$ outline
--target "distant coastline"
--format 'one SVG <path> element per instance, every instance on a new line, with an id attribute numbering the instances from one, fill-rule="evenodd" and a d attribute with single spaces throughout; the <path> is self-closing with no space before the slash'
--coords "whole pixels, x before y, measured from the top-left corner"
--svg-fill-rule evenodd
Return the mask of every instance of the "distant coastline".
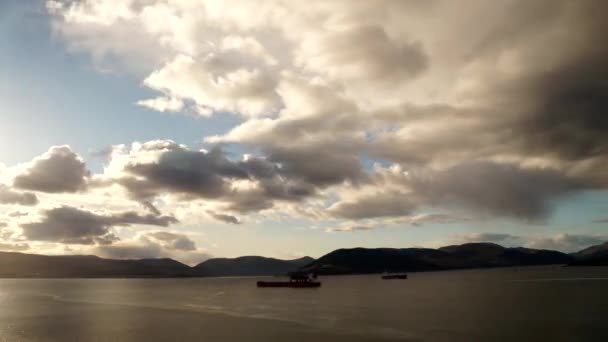
<path id="1" fill-rule="evenodd" d="M 129 260 L 106 259 L 94 256 L 53 256 L 7 252 L 0 252 L 0 278 L 177 278 L 200 277 L 251 276 L 279 276 L 297 270 L 327 275 L 366 274 L 389 272 L 411 272 L 546 265 L 589 266 L 608 266 L 608 243 L 590 247 L 578 252 L 567 254 L 559 251 L 532 249 L 520 247 L 508 248 L 492 243 L 470 243 L 434 249 L 420 248 L 356 248 L 335 250 L 317 259 L 307 257 L 291 260 L 285 260 L 255 256 L 248 256 L 236 258 L 218 258 L 210 259 L 192 267 L 171 259 L 151 259 Z"/>

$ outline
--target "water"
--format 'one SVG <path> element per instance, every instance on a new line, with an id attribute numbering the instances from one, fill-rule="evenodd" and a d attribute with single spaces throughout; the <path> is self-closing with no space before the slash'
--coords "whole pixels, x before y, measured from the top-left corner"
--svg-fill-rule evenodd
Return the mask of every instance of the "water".
<path id="1" fill-rule="evenodd" d="M 323 286 L 319 289 L 255 288 L 256 278 L 61 280 L 0 280 L 0 341 L 278 341 L 588 341 L 606 341 L 608 337 L 608 268 L 529 267 L 522 268 L 416 273 L 411 273 L 408 280 L 381 280 L 379 275 L 322 277 Z"/>

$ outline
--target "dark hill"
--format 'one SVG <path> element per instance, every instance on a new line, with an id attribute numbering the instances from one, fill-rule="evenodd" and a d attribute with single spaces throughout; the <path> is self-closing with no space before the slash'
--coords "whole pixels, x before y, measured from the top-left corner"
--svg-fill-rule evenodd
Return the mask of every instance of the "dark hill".
<path id="1" fill-rule="evenodd" d="M 591 247 L 570 255 L 555 251 L 524 248 L 507 248 L 491 243 L 469 243 L 436 249 L 418 248 L 406 248 L 402 249 L 386 248 L 368 249 L 364 248 L 340 249 L 329 253 L 317 260 L 308 257 L 292 260 L 283 260 L 254 256 L 249 256 L 231 259 L 225 258 L 210 259 L 194 267 L 190 267 L 171 259 L 112 260 L 91 256 L 51 256 L 4 252 L 0 252 L 0 278 L 114 278 L 137 277 L 182 277 L 282 275 L 295 270 L 311 271 L 321 274 L 357 274 L 406 271 L 422 271 L 493 267 L 563 264 L 574 266 L 598 265 L 608 265 L 608 243 Z"/>
<path id="2" fill-rule="evenodd" d="M 577 253 L 572 254 L 575 259 L 569 266 L 608 266 L 608 242 L 604 243 L 599 245 L 592 246 L 582 250 Z"/>
<path id="3" fill-rule="evenodd" d="M 567 254 L 555 251 L 523 248 L 507 248 L 491 243 L 470 243 L 461 245 L 449 246 L 437 249 L 410 248 L 402 249 L 392 249 L 386 248 L 372 249 L 360 248 L 336 250 L 320 258 L 309 265 L 305 266 L 302 270 L 316 272 L 320 274 L 357 274 L 385 272 L 442 270 L 472 268 L 538 265 L 557 264 L 568 264 L 574 259 Z"/>
<path id="4" fill-rule="evenodd" d="M 293 260 L 284 260 L 255 256 L 245 256 L 236 258 L 220 258 L 210 259 L 194 267 L 196 274 L 200 276 L 249 276 L 272 275 L 283 275 L 289 272 L 294 271 L 308 264 L 312 263 L 315 260 L 309 257 L 305 257 Z"/>
<path id="5" fill-rule="evenodd" d="M 191 268 L 172 259 L 113 260 L 100 258 L 95 256 L 51 256 L 4 252 L 0 252 L 0 277 L 8 278 L 12 277 L 21 278 L 90 278 L 131 277 L 176 277 L 191 276 Z"/>

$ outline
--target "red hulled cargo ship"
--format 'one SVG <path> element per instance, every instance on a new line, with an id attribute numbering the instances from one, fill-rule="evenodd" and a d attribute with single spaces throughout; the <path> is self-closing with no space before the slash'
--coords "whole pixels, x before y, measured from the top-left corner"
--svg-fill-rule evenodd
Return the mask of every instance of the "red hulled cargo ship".
<path id="1" fill-rule="evenodd" d="M 321 286 L 321 282 L 314 280 L 317 278 L 316 274 L 311 274 L 305 273 L 295 272 L 289 274 L 289 281 L 257 281 L 257 287 L 279 287 L 302 288 L 317 288 Z"/>

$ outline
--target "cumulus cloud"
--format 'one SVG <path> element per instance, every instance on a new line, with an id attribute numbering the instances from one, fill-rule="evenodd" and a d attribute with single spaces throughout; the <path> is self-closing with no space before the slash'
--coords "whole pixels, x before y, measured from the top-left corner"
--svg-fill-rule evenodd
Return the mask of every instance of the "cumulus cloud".
<path id="1" fill-rule="evenodd" d="M 93 182 L 97 186 L 106 186 L 113 183 L 122 185 L 128 192 L 132 198 L 141 202 L 152 211 L 149 205 L 151 200 L 157 196 L 170 193 L 182 200 L 204 199 L 221 202 L 227 210 L 242 212 L 271 208 L 275 201 L 296 201 L 315 195 L 318 189 L 324 187 L 333 180 L 326 177 L 332 177 L 318 172 L 313 176 L 307 177 L 294 173 L 293 168 L 262 157 L 247 155 L 239 160 L 232 160 L 219 146 L 208 151 L 203 150 L 197 151 L 170 141 L 152 141 L 141 144 L 133 144 L 130 149 L 119 145 L 112 153 L 110 162 L 103 175 L 98 175 Z"/>
<path id="2" fill-rule="evenodd" d="M 106 59 L 137 66 L 135 73 L 148 88 L 158 92 L 157 98 L 140 100 L 139 104 L 158 111 L 191 111 L 207 116 L 231 112 L 241 115 L 242 122 L 225 132 L 204 138 L 207 143 L 241 144 L 260 155 L 235 161 L 218 148 L 198 152 L 165 140 L 115 149 L 102 181 L 121 184 L 134 199 L 143 203 L 163 194 L 220 203 L 217 212 L 249 212 L 270 209 L 280 202 L 302 203 L 325 195 L 326 217 L 353 219 L 409 217 L 425 206 L 468 211 L 469 216 L 503 217 L 526 221 L 541 221 L 549 217 L 556 202 L 583 189 L 605 190 L 608 185 L 605 166 L 608 162 L 607 109 L 608 46 L 600 43 L 608 28 L 602 15 L 608 8 L 596 1 L 474 1 L 465 8 L 451 1 L 333 1 L 329 3 L 305 3 L 294 1 L 176 1 L 136 0 L 128 2 L 82 0 L 70 2 L 47 1 L 57 31 L 65 37 L 71 47 L 91 52 L 94 60 Z M 26 182 L 28 189 L 51 192 L 78 191 L 85 182 L 62 186 L 38 175 L 39 183 Z M 362 165 L 371 159 L 400 170 L 400 174 L 381 174 Z M 426 216 L 419 223 L 448 220 L 439 216 Z"/>
<path id="3" fill-rule="evenodd" d="M 53 146 L 46 152 L 29 163 L 25 171 L 14 178 L 14 187 L 22 189 L 51 193 L 77 192 L 86 189 L 87 184 L 86 180 L 89 175 L 84 162 L 81 157 L 71 150 L 70 146 Z"/>
<path id="4" fill-rule="evenodd" d="M 124 259 L 161 258 L 172 258 L 178 260 L 187 264 L 194 265 L 207 259 L 211 256 L 204 250 L 197 248 L 196 243 L 184 234 L 162 231 L 141 232 L 132 239 L 120 241 L 110 245 L 101 245 L 97 246 L 92 249 L 93 253 L 107 258 Z"/>
<path id="5" fill-rule="evenodd" d="M 36 195 L 32 193 L 28 192 L 21 192 L 15 191 L 9 187 L 5 185 L 0 184 L 0 204 L 14 204 L 28 206 L 32 206 L 38 204 L 38 199 Z"/>
<path id="6" fill-rule="evenodd" d="M 396 221 L 396 223 L 405 223 L 410 224 L 414 226 L 422 226 L 426 224 L 451 224 L 471 221 L 471 218 L 461 216 L 444 213 L 429 213 L 425 214 L 420 214 L 409 217 L 401 218 Z"/>
<path id="7" fill-rule="evenodd" d="M 332 30 L 326 34 L 310 34 L 300 47 L 296 62 L 302 65 L 305 69 L 325 74 L 331 78 L 343 80 L 348 82 L 357 81 L 363 81 L 367 82 L 381 80 L 385 82 L 395 81 L 399 82 L 400 78 L 412 78 L 424 70 L 427 66 L 427 57 L 423 50 L 422 44 L 415 42 L 399 40 L 393 40 L 381 26 L 371 25 L 353 25 L 351 26 Z"/>
<path id="8" fill-rule="evenodd" d="M 378 228 L 371 225 L 357 225 L 349 223 L 344 223 L 346 224 L 342 224 L 327 228 L 327 229 L 324 230 L 329 233 L 338 232 L 349 232 L 368 231 L 373 230 Z"/>
<path id="9" fill-rule="evenodd" d="M 186 236 L 181 234 L 177 234 L 163 231 L 149 233 L 148 235 L 156 239 L 165 243 L 167 248 L 177 250 L 183 250 L 188 251 L 195 250 L 196 246 L 195 242 L 190 239 Z"/>
<path id="10" fill-rule="evenodd" d="M 241 223 L 237 217 L 231 215 L 216 213 L 212 211 L 208 211 L 208 214 L 213 218 L 219 221 L 226 223 L 235 224 L 239 224 Z"/>
<path id="11" fill-rule="evenodd" d="M 355 219 L 408 216 L 418 209 L 426 207 L 438 207 L 461 211 L 465 210 L 475 217 L 507 217 L 530 222 L 539 222 L 544 220 L 550 215 L 555 204 L 569 195 L 588 187 L 588 185 L 570 177 L 553 168 L 529 167 L 507 162 L 481 161 L 468 161 L 445 168 L 389 168 L 378 167 L 369 176 L 361 195 L 346 194 L 344 199 L 330 206 L 327 211 L 330 216 L 342 218 Z M 429 216 L 420 220 L 441 220 L 449 217 Z M 450 215 L 453 219 L 459 215 Z M 381 192 L 377 189 L 388 189 Z"/>
<path id="12" fill-rule="evenodd" d="M 100 214 L 68 206 L 64 206 L 42 211 L 40 221 L 21 224 L 23 234 L 28 240 L 56 242 L 68 244 L 109 244 L 118 240 L 111 230 L 114 226 L 149 225 L 166 227 L 177 222 L 175 218 L 171 216 L 141 215 L 135 212 L 106 213 Z"/>
<path id="13" fill-rule="evenodd" d="M 155 110 L 161 112 L 165 112 L 169 111 L 172 112 L 176 112 L 181 111 L 184 107 L 184 101 L 174 98 L 170 98 L 163 96 L 155 98 L 146 100 L 141 100 L 137 102 L 137 105 Z"/>
<path id="14" fill-rule="evenodd" d="M 25 243 L 8 243 L 0 242 L 0 251 L 11 252 L 23 252 L 29 250 L 30 248 L 29 244 Z"/>
<path id="15" fill-rule="evenodd" d="M 340 202 L 330 207 L 328 211 L 332 216 L 349 219 L 356 219 L 393 216 L 404 216 L 408 215 L 416 208 L 415 204 L 411 203 L 407 196 L 399 193 L 390 193 L 386 194 L 376 194 L 369 196 L 350 202 Z"/>
<path id="16" fill-rule="evenodd" d="M 276 81 L 269 77 L 268 74 L 258 69 L 249 69 L 230 65 L 228 56 L 209 54 L 203 58 L 195 59 L 191 56 L 179 55 L 161 69 L 154 72 L 144 80 L 144 85 L 168 94 L 175 103 L 159 98 L 140 102 L 140 104 L 153 108 L 162 108 L 171 105 L 178 110 L 184 106 L 179 99 L 195 101 L 200 107 L 216 111 L 226 111 L 240 113 L 252 116 L 257 116 L 271 113 L 278 109 L 278 97 L 275 92 Z"/>
<path id="17" fill-rule="evenodd" d="M 425 202 L 433 204 L 441 204 L 467 207 L 476 212 L 498 216 L 511 217 L 534 221 L 543 219 L 550 214 L 553 202 L 557 199 L 584 187 L 555 170 L 542 168 L 523 168 L 512 164 L 488 162 L 483 161 L 462 163 L 441 171 L 418 173 L 413 174 L 409 184 L 417 195 L 423 198 Z"/>
<path id="18" fill-rule="evenodd" d="M 27 212 L 13 211 L 8 214 L 9 217 L 22 217 L 27 216 L 30 214 Z"/>

